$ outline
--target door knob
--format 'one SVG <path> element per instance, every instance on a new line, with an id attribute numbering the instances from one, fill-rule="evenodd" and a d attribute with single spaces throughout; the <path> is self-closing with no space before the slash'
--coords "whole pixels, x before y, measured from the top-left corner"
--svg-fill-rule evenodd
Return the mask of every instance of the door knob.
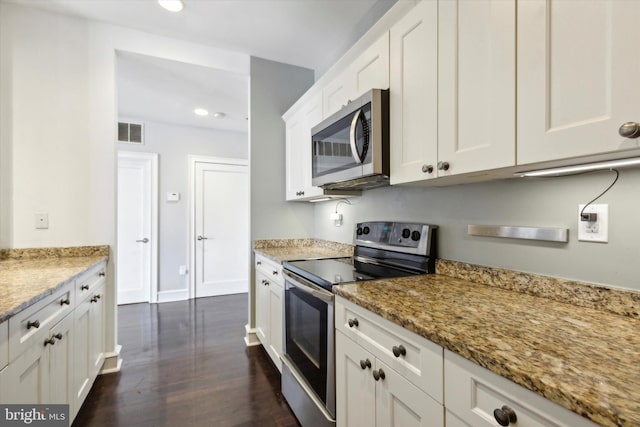
<path id="1" fill-rule="evenodd" d="M 208 238 L 201 235 L 198 235 L 197 238 L 198 241 L 200 241 L 208 239 Z"/>
<path id="2" fill-rule="evenodd" d="M 148 243 L 149 241 L 149 239 L 148 238 L 144 238 L 140 240 L 136 240 L 136 242 L 144 243 Z"/>

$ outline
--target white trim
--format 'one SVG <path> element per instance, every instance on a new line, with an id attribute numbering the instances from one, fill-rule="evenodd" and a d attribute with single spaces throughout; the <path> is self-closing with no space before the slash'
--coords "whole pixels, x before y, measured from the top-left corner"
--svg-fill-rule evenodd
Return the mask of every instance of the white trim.
<path id="1" fill-rule="evenodd" d="M 113 352 L 105 352 L 104 355 L 105 360 L 99 374 L 100 375 L 113 373 L 120 372 L 123 361 L 120 357 L 120 354 L 122 349 L 122 345 L 117 345 Z"/>
<path id="2" fill-rule="evenodd" d="M 159 238 L 158 223 L 158 154 L 156 153 L 138 152 L 134 152 L 123 150 L 118 150 L 118 160 L 123 159 L 142 159 L 149 160 L 151 165 L 151 233 L 150 237 L 151 253 L 150 295 L 149 302 L 154 303 L 158 302 L 158 242 Z M 115 276 L 116 297 L 117 302 L 117 273 Z"/>
<path id="3" fill-rule="evenodd" d="M 160 303 L 169 302 L 189 300 L 189 294 L 188 289 L 178 289 L 176 290 L 167 290 L 158 292 L 157 298 L 157 302 Z"/>
<path id="4" fill-rule="evenodd" d="M 246 346 L 249 347 L 254 346 L 261 345 L 261 343 L 258 338 L 256 332 L 256 328 L 250 328 L 248 324 L 244 326 L 246 331 L 244 339 Z"/>
<path id="5" fill-rule="evenodd" d="M 197 163 L 207 163 L 233 165 L 247 166 L 248 168 L 249 163 L 248 159 L 213 157 L 209 156 L 187 155 L 189 172 L 188 183 L 189 222 L 189 231 L 187 241 L 187 252 L 189 260 L 189 279 L 188 298 L 191 299 L 195 298 L 195 255 L 194 250 L 196 242 L 195 239 L 195 171 Z"/>

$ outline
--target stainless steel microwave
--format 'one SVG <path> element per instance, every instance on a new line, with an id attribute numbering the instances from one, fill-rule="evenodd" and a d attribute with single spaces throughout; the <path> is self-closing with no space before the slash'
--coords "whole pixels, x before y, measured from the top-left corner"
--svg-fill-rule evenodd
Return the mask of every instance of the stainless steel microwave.
<path id="1" fill-rule="evenodd" d="M 359 98 L 350 102 L 339 111 L 312 128 L 312 184 L 328 190 L 341 189 L 365 189 L 389 185 L 389 90 L 373 89 Z"/>

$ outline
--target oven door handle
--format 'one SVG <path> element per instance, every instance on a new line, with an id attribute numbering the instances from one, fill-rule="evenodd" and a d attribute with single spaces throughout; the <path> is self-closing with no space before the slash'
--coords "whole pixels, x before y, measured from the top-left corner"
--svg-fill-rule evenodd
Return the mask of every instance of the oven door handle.
<path id="1" fill-rule="evenodd" d="M 328 302 L 333 302 L 334 298 L 334 294 L 325 290 L 318 289 L 312 284 L 306 280 L 285 270 L 283 272 L 287 279 L 295 285 L 298 289 L 319 299 Z"/>

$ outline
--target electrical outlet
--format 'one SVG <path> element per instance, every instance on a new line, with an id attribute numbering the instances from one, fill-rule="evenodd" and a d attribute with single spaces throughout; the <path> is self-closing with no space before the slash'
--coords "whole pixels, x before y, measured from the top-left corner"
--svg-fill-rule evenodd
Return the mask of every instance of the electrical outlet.
<path id="1" fill-rule="evenodd" d="M 334 226 L 338 227 L 342 225 L 342 214 L 340 213 L 331 213 L 330 219 L 331 218 L 334 222 Z"/>
<path id="2" fill-rule="evenodd" d="M 608 204 L 593 204 L 587 206 L 584 210 L 584 214 L 596 214 L 594 215 L 584 215 L 585 219 L 590 217 L 591 220 L 585 220 L 580 215 L 582 212 L 585 205 L 579 205 L 578 210 L 578 239 L 579 241 L 608 243 Z"/>

